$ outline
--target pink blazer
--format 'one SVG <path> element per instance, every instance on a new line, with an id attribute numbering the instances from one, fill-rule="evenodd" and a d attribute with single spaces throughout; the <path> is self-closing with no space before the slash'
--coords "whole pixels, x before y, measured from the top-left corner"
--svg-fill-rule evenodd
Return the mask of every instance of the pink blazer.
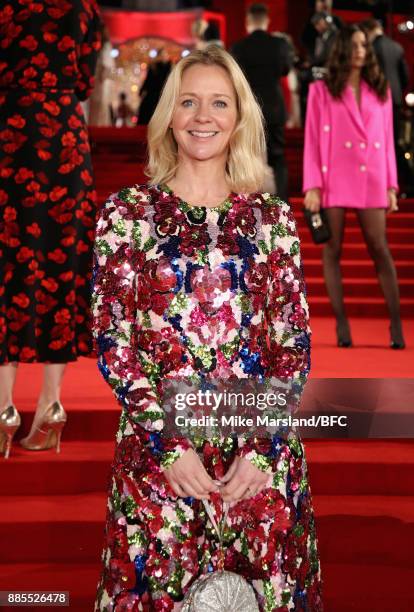
<path id="1" fill-rule="evenodd" d="M 361 109 L 358 104 L 350 86 L 347 86 L 341 98 L 334 99 L 323 81 L 318 81 L 310 86 L 306 118 L 305 133 L 303 191 L 318 187 L 322 190 L 322 207 L 339 206 L 343 207 L 362 208 L 388 207 L 387 189 L 392 187 L 398 189 L 396 164 L 393 135 L 392 102 L 389 90 L 385 103 L 381 101 L 364 80 L 361 84 Z"/>

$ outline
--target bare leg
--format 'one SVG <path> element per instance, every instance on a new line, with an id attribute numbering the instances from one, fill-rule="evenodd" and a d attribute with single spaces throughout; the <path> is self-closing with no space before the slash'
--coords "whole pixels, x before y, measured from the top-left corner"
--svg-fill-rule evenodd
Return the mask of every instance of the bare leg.
<path id="1" fill-rule="evenodd" d="M 13 391 L 17 372 L 18 362 L 11 362 L 0 366 L 0 413 L 9 406 L 13 403 Z"/>
<path id="2" fill-rule="evenodd" d="M 47 408 L 53 403 L 60 400 L 61 392 L 61 386 L 64 373 L 66 367 L 66 363 L 60 364 L 45 364 L 43 372 L 43 382 L 31 430 L 33 431 L 41 419 Z"/>
<path id="3" fill-rule="evenodd" d="M 391 322 L 391 337 L 394 342 L 402 344 L 404 343 L 400 314 L 400 306 L 398 282 L 396 271 L 392 256 L 388 246 L 386 235 L 386 211 L 382 208 L 373 208 L 371 209 L 362 209 L 357 211 L 358 219 L 371 257 L 374 263 L 380 285 L 383 292 L 389 313 Z"/>
<path id="4" fill-rule="evenodd" d="M 323 251 L 323 262 L 324 276 L 327 290 L 336 319 L 336 326 L 338 342 L 345 346 L 351 343 L 351 338 L 348 320 L 347 319 L 343 299 L 343 289 L 340 262 L 345 222 L 345 209 L 337 207 L 325 209 L 327 214 L 332 236 L 330 240 L 325 244 Z"/>

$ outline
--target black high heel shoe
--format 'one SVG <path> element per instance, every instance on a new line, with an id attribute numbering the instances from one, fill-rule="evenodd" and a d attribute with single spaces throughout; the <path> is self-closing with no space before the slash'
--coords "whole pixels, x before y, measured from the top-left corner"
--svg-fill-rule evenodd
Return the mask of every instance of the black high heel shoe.
<path id="1" fill-rule="evenodd" d="M 406 346 L 402 333 L 401 329 L 395 334 L 392 329 L 392 328 L 391 324 L 389 329 L 391 338 L 390 347 L 390 348 L 394 350 L 402 350 L 406 348 Z M 399 336 L 398 340 L 395 336 Z"/>
<path id="2" fill-rule="evenodd" d="M 336 324 L 337 346 L 341 348 L 349 348 L 353 346 L 353 345 L 350 333 L 349 324 L 344 325 Z"/>

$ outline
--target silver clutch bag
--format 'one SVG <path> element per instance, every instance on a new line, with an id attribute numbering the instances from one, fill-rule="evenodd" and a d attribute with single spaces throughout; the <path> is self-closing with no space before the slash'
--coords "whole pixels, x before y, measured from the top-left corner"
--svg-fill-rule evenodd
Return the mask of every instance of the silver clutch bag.
<path id="1" fill-rule="evenodd" d="M 257 601 L 253 590 L 249 583 L 241 576 L 235 573 L 227 571 L 217 571 L 212 573 L 204 575 L 198 578 L 189 589 L 183 602 L 182 612 L 259 612 Z"/>
<path id="2" fill-rule="evenodd" d="M 223 570 L 219 565 L 219 570 L 214 572 L 202 575 L 191 586 L 185 597 L 181 608 L 182 612 L 259 612 L 257 601 L 252 587 L 243 577 L 233 572 Z M 203 500 L 204 505 L 210 520 L 218 535 L 222 552 L 223 532 L 223 527 L 220 529 L 212 513 L 209 503 Z M 228 508 L 226 508 L 223 524 L 226 519 Z M 225 560 L 222 557 L 222 566 Z"/>

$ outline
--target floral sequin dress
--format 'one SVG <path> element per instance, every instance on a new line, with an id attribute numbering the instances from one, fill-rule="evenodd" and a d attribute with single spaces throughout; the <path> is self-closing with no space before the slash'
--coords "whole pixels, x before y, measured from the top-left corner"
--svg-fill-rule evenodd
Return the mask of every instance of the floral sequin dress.
<path id="1" fill-rule="evenodd" d="M 166 186 L 136 186 L 112 195 L 99 215 L 95 248 L 93 313 L 100 372 L 113 390 L 122 407 L 109 491 L 102 573 L 94 610 L 107 612 L 178 610 L 186 591 L 200 574 L 216 570 L 220 552 L 217 537 L 207 518 L 202 502 L 193 498 L 177 498 L 162 472 L 193 445 L 188 438 L 165 436 L 160 381 L 191 376 L 286 377 L 305 383 L 310 364 L 308 312 L 300 263 L 300 248 L 294 220 L 288 204 L 268 194 L 230 195 L 221 206 L 210 208 L 187 205 Z M 312 503 L 303 446 L 297 435 L 287 440 L 271 435 L 262 438 L 238 436 L 199 441 L 195 448 L 209 474 L 216 479 L 226 472 L 236 454 L 243 457 L 271 475 L 268 488 L 253 498 L 233 504 L 228 514 L 225 535 L 225 569 L 241 574 L 252 584 L 261 612 L 322 611 L 320 568 Z M 222 509 L 219 494 L 212 494 L 212 504 L 219 520 Z"/>

